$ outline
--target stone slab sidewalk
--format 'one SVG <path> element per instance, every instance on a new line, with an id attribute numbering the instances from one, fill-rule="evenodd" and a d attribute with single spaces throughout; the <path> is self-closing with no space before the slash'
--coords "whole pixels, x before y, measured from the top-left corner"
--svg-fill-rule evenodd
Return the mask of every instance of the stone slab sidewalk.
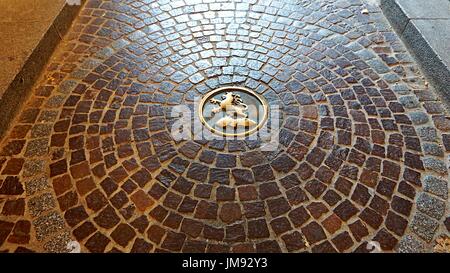
<path id="1" fill-rule="evenodd" d="M 450 1 L 446 0 L 432 0 L 428 1 L 416 0 L 381 0 L 381 7 L 388 20 L 417 60 L 423 71 L 437 91 L 441 94 L 446 103 L 450 102 Z"/>

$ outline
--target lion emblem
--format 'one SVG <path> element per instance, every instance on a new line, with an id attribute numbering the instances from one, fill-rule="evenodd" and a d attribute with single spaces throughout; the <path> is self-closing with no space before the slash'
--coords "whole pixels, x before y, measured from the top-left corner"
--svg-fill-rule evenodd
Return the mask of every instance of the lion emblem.
<path id="1" fill-rule="evenodd" d="M 212 109 L 212 113 L 215 114 L 222 112 L 226 112 L 226 116 L 220 119 L 216 122 L 216 126 L 224 128 L 229 127 L 237 128 L 238 127 L 248 127 L 255 126 L 256 122 L 248 118 L 248 112 L 247 114 L 248 107 L 242 100 L 241 96 L 237 94 L 233 94 L 232 92 L 228 92 L 221 96 L 222 100 L 212 99 L 209 102 L 218 106 Z"/>

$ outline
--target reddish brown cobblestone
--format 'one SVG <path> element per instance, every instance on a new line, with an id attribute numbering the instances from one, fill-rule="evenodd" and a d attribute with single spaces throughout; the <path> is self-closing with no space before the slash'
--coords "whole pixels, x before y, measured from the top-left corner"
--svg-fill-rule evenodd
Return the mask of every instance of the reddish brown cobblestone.
<path id="1" fill-rule="evenodd" d="M 24 250 L 65 252 L 68 241 L 77 240 L 85 252 L 364 252 L 369 241 L 378 241 L 383 251 L 407 251 L 412 246 L 426 246 L 440 233 L 449 233 L 447 162 L 450 150 L 450 118 L 398 38 L 391 30 L 378 8 L 362 0 L 240 1 L 217 2 L 207 1 L 88 0 L 34 88 L 31 96 L 0 145 L 0 249 L 11 252 Z M 216 88 L 230 85 L 244 86 L 260 94 L 270 103 L 281 106 L 280 146 L 273 152 L 263 151 L 260 140 L 175 140 L 170 131 L 175 120 L 169 111 L 176 105 L 193 106 L 194 99 Z M 368 7 L 369 15 L 361 11 Z"/>

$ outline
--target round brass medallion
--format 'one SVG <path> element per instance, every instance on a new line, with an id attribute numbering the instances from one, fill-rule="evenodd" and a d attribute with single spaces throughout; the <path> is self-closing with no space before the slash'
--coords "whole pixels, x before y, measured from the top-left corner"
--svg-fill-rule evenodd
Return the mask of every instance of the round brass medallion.
<path id="1" fill-rule="evenodd" d="M 264 98 L 258 94 L 244 87 L 224 87 L 213 90 L 205 95 L 200 102 L 198 111 L 200 119 L 204 126 L 214 133 L 223 136 L 247 136 L 254 133 L 264 125 L 268 117 L 268 109 L 267 104 Z"/>

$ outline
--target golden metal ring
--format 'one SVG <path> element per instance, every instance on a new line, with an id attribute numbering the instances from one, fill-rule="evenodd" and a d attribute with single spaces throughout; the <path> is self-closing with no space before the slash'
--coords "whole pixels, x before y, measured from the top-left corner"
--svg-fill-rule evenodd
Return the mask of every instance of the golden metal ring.
<path id="1" fill-rule="evenodd" d="M 214 90 L 204 95 L 199 104 L 198 113 L 200 120 L 205 127 L 212 132 L 218 135 L 232 137 L 238 137 L 247 136 L 252 134 L 259 130 L 266 122 L 268 118 L 268 104 L 262 96 L 251 90 L 243 87 L 235 86 L 226 86 Z M 218 130 L 210 125 L 206 120 L 203 115 L 204 107 L 207 102 L 213 97 L 217 95 L 218 93 L 222 93 L 227 91 L 231 92 L 234 90 L 236 90 L 250 95 L 257 99 L 263 108 L 263 118 L 259 120 L 258 124 L 251 129 L 245 131 L 240 133 L 229 133 Z"/>

